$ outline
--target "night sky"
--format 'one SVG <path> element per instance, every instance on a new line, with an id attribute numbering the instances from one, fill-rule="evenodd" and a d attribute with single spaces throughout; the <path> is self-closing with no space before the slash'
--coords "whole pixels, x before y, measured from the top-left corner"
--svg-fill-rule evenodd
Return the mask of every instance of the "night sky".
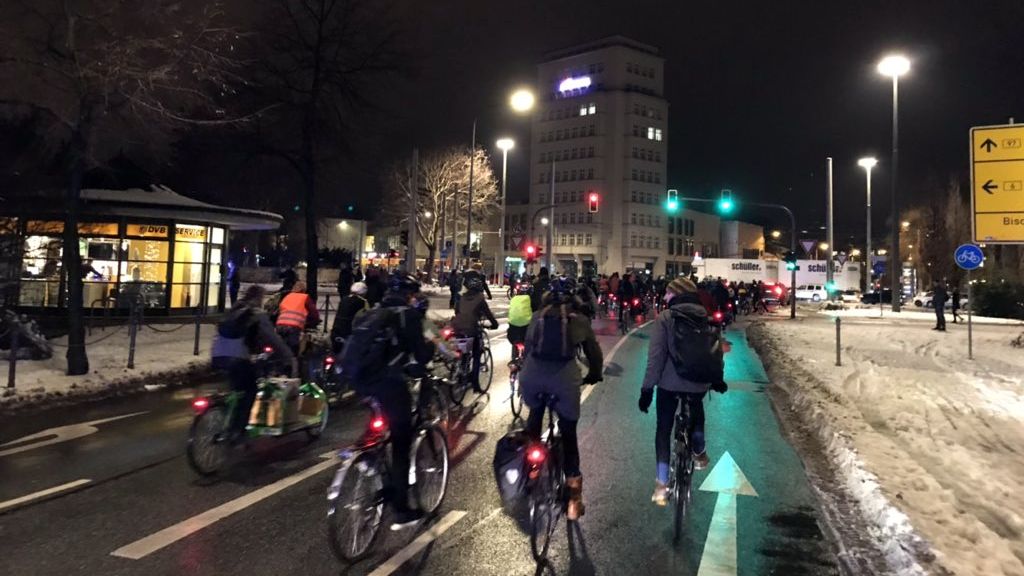
<path id="1" fill-rule="evenodd" d="M 968 129 L 974 125 L 1004 123 L 1010 115 L 1024 119 L 1024 1 L 958 2 L 941 0 L 721 2 L 569 0 L 549 1 L 416 0 L 405 7 L 414 30 L 410 39 L 416 53 L 414 89 L 386 130 L 394 155 L 415 144 L 424 147 L 469 142 L 472 118 L 479 117 L 479 141 L 490 146 L 499 135 L 514 134 L 518 146 L 510 159 L 510 189 L 521 195 L 526 185 L 529 122 L 506 113 L 507 94 L 515 85 L 535 79 L 535 65 L 546 52 L 618 33 L 660 48 L 665 58 L 666 96 L 670 105 L 668 172 L 670 186 L 695 195 L 716 194 L 719 188 L 731 187 L 739 198 L 782 201 L 797 208 L 802 229 L 824 217 L 824 157 L 835 158 L 838 235 L 852 233 L 862 225 L 864 172 L 856 166 L 857 157 L 874 153 L 882 162 L 875 172 L 875 216 L 880 224 L 888 213 L 891 83 L 874 70 L 881 55 L 898 50 L 913 60 L 911 73 L 900 80 L 901 196 L 910 203 L 957 173 L 966 178 Z M 755 212 L 741 217 L 760 221 Z"/>

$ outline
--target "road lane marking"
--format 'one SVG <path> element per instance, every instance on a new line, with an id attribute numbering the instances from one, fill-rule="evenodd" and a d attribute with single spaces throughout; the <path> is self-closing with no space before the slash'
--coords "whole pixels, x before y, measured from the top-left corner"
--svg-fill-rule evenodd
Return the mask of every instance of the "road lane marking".
<path id="1" fill-rule="evenodd" d="M 702 491 L 717 492 L 718 496 L 709 528 L 700 563 L 697 576 L 736 576 L 738 571 L 737 550 L 737 495 L 758 497 L 757 493 L 729 453 L 725 452 L 699 488 Z"/>
<path id="2" fill-rule="evenodd" d="M 98 432 L 98 425 L 148 413 L 148 410 L 86 422 L 52 428 L 2 444 L 0 448 L 16 444 L 29 443 L 0 451 L 0 457 L 14 454 L 76 439 L 87 436 Z M 40 440 L 37 442 L 29 442 L 34 440 Z"/>
<path id="3" fill-rule="evenodd" d="M 0 502 L 0 512 L 37 499 L 43 498 L 50 495 L 66 491 L 79 486 L 90 483 L 92 479 L 80 479 L 61 485 L 52 487 L 10 500 Z"/>
<path id="4" fill-rule="evenodd" d="M 467 511 L 449 511 L 440 521 L 421 534 L 414 540 L 397 553 L 375 569 L 369 576 L 388 576 L 396 571 L 404 564 L 467 515 Z"/>
<path id="5" fill-rule="evenodd" d="M 620 348 L 633 334 L 641 329 L 652 321 L 647 321 L 632 329 L 625 335 L 620 338 L 613 347 L 607 356 L 606 361 L 603 368 L 606 369 L 612 364 L 612 360 Z M 585 387 L 581 395 L 580 403 L 584 403 L 596 387 L 593 384 Z"/>
<path id="6" fill-rule="evenodd" d="M 252 492 L 185 520 L 111 552 L 112 556 L 136 560 L 143 558 L 248 507 L 268 498 L 300 482 L 337 465 L 336 461 L 331 458 Z"/>

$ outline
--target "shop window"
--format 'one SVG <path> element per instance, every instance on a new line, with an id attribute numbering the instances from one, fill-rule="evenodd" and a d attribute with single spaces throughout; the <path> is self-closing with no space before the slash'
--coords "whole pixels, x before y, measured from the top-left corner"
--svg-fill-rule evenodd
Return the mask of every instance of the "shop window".
<path id="1" fill-rule="evenodd" d="M 24 238 L 19 302 L 23 306 L 55 307 L 60 305 L 62 239 L 58 236 L 29 235 Z M 34 231 L 40 231 L 45 229 L 37 223 L 29 222 L 27 228 Z"/>

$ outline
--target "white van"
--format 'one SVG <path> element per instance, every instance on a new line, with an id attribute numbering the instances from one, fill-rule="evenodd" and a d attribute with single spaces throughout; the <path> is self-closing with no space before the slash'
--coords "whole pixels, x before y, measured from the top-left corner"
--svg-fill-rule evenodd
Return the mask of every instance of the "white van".
<path id="1" fill-rule="evenodd" d="M 795 297 L 799 300 L 810 300 L 814 302 L 818 302 L 828 299 L 828 294 L 824 285 L 799 285 L 795 292 Z"/>

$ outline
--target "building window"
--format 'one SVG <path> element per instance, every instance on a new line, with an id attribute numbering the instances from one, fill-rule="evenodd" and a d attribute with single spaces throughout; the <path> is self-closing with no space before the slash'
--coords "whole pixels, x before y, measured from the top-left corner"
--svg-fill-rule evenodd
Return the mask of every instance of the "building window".
<path id="1" fill-rule="evenodd" d="M 632 149 L 632 157 L 634 158 L 638 158 L 638 148 L 635 146 L 633 146 Z"/>
<path id="2" fill-rule="evenodd" d="M 586 105 L 581 105 L 579 111 L 579 116 L 583 116 L 587 115 L 587 109 Z"/>
<path id="3" fill-rule="evenodd" d="M 631 174 L 631 179 L 635 181 L 638 179 L 637 169 L 632 169 Z"/>
<path id="4" fill-rule="evenodd" d="M 635 233 L 632 233 L 631 236 L 630 242 L 630 246 L 635 248 L 637 243 L 637 238 Z"/>
<path id="5" fill-rule="evenodd" d="M 571 159 L 577 159 L 578 155 L 578 150 L 577 148 L 573 148 L 571 151 Z"/>
<path id="6" fill-rule="evenodd" d="M 576 224 L 576 214 L 574 211 L 573 213 L 569 213 L 569 224 Z"/>
<path id="7" fill-rule="evenodd" d="M 672 239 L 668 239 L 667 247 L 668 249 L 668 254 L 670 255 L 674 255 L 675 251 L 674 250 L 674 243 Z"/>
<path id="8" fill-rule="evenodd" d="M 631 213 L 631 224 L 637 224 L 637 216 L 635 212 L 633 213 Z"/>
<path id="9" fill-rule="evenodd" d="M 638 202 L 637 197 L 638 197 L 637 192 L 638 191 L 634 190 L 632 191 L 631 192 L 631 202 L 635 203 Z"/>
<path id="10" fill-rule="evenodd" d="M 593 158 L 594 156 L 594 146 L 589 146 L 588 149 L 588 157 Z"/>
<path id="11" fill-rule="evenodd" d="M 538 195 L 538 203 L 543 205 L 547 203 L 547 197 L 546 193 L 542 192 Z"/>
<path id="12" fill-rule="evenodd" d="M 647 139 L 652 140 L 654 139 L 654 130 L 656 130 L 652 127 L 647 127 Z"/>
<path id="13" fill-rule="evenodd" d="M 656 129 L 655 132 L 655 140 L 658 141 L 662 141 L 662 130 L 660 129 Z"/>
<path id="14" fill-rule="evenodd" d="M 587 233 L 586 235 L 585 233 L 585 245 L 589 246 L 592 245 L 592 235 L 591 233 Z"/>
<path id="15" fill-rule="evenodd" d="M 655 221 L 654 226 L 660 228 L 660 215 L 656 215 L 655 217 Z"/>
<path id="16" fill-rule="evenodd" d="M 590 136 L 594 136 L 595 134 L 595 125 L 589 125 L 589 129 L 588 134 Z"/>
<path id="17" fill-rule="evenodd" d="M 661 182 L 661 178 L 660 173 L 656 172 L 654 174 L 654 179 L 655 183 L 659 183 Z"/>
<path id="18" fill-rule="evenodd" d="M 594 169 L 592 168 L 588 168 L 587 175 L 588 180 L 592 180 L 594 177 Z"/>
<path id="19" fill-rule="evenodd" d="M 668 234 L 670 234 L 671 235 L 675 233 L 674 218 L 669 217 L 671 218 L 668 218 Z"/>
<path id="20" fill-rule="evenodd" d="M 591 115 L 596 114 L 597 107 L 595 102 L 591 102 L 588 106 L 588 113 Z"/>

